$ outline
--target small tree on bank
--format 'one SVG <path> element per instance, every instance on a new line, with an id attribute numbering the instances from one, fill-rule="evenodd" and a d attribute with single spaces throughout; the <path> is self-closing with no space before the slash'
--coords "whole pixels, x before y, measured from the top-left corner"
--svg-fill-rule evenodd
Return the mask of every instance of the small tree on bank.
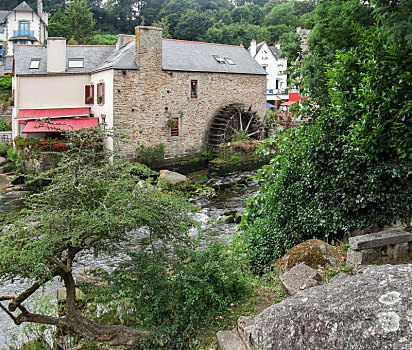
<path id="1" fill-rule="evenodd" d="M 72 269 L 74 261 L 80 252 L 88 251 L 98 254 L 105 252 L 112 256 L 121 253 L 127 255 L 128 251 L 124 244 L 132 238 L 130 231 L 144 227 L 146 234 L 145 239 L 158 248 L 178 242 L 188 242 L 187 233 L 192 222 L 190 218 L 191 208 L 183 198 L 165 195 L 145 182 L 152 175 L 152 171 L 144 166 L 116 161 L 112 164 L 108 163 L 101 150 L 103 135 L 98 129 L 67 133 L 72 143 L 57 168 L 41 176 L 52 182 L 41 191 L 31 196 L 27 201 L 27 208 L 22 211 L 18 218 L 4 225 L 0 239 L 0 281 L 5 282 L 20 278 L 33 283 L 25 291 L 17 295 L 0 295 L 0 308 L 8 314 L 17 325 L 28 322 L 52 325 L 90 340 L 109 342 L 114 345 L 130 345 L 147 333 L 143 331 L 121 326 L 108 326 L 100 325 L 81 314 L 76 305 L 75 284 Z M 62 277 L 67 293 L 66 305 L 63 317 L 54 317 L 31 312 L 26 302 L 36 291 L 56 276 Z M 140 250 L 138 245 L 134 250 Z"/>

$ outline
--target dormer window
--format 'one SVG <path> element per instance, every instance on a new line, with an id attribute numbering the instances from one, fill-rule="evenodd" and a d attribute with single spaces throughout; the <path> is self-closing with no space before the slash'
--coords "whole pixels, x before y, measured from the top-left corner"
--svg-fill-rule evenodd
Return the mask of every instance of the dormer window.
<path id="1" fill-rule="evenodd" d="M 227 57 L 225 57 L 226 62 L 231 65 L 235 65 L 235 63 L 231 58 Z"/>
<path id="2" fill-rule="evenodd" d="M 31 59 L 30 65 L 29 69 L 39 69 L 40 61 L 40 59 Z"/>
<path id="3" fill-rule="evenodd" d="M 68 68 L 84 68 L 84 59 L 82 58 L 77 58 L 75 59 L 69 59 L 68 62 Z"/>
<path id="4" fill-rule="evenodd" d="M 217 62 L 221 64 L 225 64 L 226 60 L 221 57 L 217 55 L 212 55 Z"/>

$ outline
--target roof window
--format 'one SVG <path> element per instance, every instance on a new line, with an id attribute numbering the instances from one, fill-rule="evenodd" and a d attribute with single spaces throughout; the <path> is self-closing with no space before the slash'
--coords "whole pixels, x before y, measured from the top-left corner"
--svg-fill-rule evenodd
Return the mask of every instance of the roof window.
<path id="1" fill-rule="evenodd" d="M 235 65 L 235 63 L 231 58 L 227 57 L 225 57 L 226 62 L 231 65 Z"/>
<path id="2" fill-rule="evenodd" d="M 29 69 L 39 69 L 40 61 L 40 59 L 31 59 L 30 65 Z"/>
<path id="3" fill-rule="evenodd" d="M 225 64 L 226 62 L 224 61 L 226 60 L 217 55 L 212 55 L 217 62 L 221 64 Z"/>
<path id="4" fill-rule="evenodd" d="M 75 58 L 68 60 L 68 68 L 83 68 L 84 66 L 84 59 L 82 58 L 78 58 L 74 59 Z"/>

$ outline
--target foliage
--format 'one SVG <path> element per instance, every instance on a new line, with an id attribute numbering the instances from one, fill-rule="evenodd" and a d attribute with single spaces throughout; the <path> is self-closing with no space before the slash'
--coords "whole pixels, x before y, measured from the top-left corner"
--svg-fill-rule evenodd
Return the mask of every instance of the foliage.
<path id="1" fill-rule="evenodd" d="M 24 138 L 17 136 L 14 140 L 16 147 L 20 149 L 29 148 L 41 150 L 48 150 L 52 151 L 65 150 L 70 146 L 70 142 L 66 140 L 46 139 L 38 139 Z"/>
<path id="2" fill-rule="evenodd" d="M 10 123 L 7 122 L 2 119 L 0 119 L 0 132 L 9 131 L 11 130 L 11 126 Z"/>
<path id="3" fill-rule="evenodd" d="M 332 105 L 319 107 L 320 114 L 312 124 L 284 134 L 277 135 L 259 152 L 272 157 L 270 163 L 261 170 L 257 177 L 260 187 L 258 195 L 250 199 L 242 223 L 244 233 L 240 244 L 246 251 L 247 258 L 251 261 L 254 271 L 258 272 L 293 246 L 305 240 L 313 237 L 325 240 L 338 239 L 355 229 L 390 224 L 400 219 L 409 223 L 412 216 L 412 173 L 410 104 L 407 97 L 411 87 L 411 79 L 407 68 L 410 64 L 410 53 L 407 47 L 396 44 L 382 34 L 377 26 L 362 34 L 357 47 L 336 56 L 336 61 L 329 71 L 329 97 Z"/>
<path id="4" fill-rule="evenodd" d="M 236 301 L 247 292 L 247 287 L 239 267 L 236 262 L 221 243 L 212 243 L 207 248 L 196 251 L 179 247 L 174 250 L 175 254 L 173 259 L 167 258 L 161 251 L 154 254 L 142 252 L 133 255 L 131 263 L 123 267 L 121 272 L 114 273 L 114 291 L 109 293 L 111 298 L 135 295 L 139 298 L 133 298 L 135 312 L 130 315 L 142 321 L 145 326 L 157 331 L 148 339 L 144 343 L 152 349 L 158 348 L 173 349 L 184 347 L 187 343 L 198 331 L 200 327 L 215 322 L 216 317 L 224 312 L 230 304 Z"/>
<path id="5" fill-rule="evenodd" d="M 12 79 L 11 74 L 6 74 L 1 76 L 0 77 L 0 95 L 5 95 L 10 96 L 11 94 L 12 83 Z"/>
<path id="6" fill-rule="evenodd" d="M 104 34 L 106 35 L 100 34 L 99 35 L 95 35 L 93 39 L 93 44 L 98 45 L 115 45 L 116 43 L 116 35 Z"/>
<path id="7" fill-rule="evenodd" d="M 349 125 L 349 132 L 348 136 L 355 151 L 359 150 L 368 157 L 372 159 L 393 159 L 396 163 L 396 158 L 412 157 L 412 101 L 409 96 L 412 88 L 412 77 L 409 69 L 412 65 L 412 56 L 411 49 L 406 45 L 401 45 L 387 39 L 378 28 L 374 27 L 362 34 L 361 44 L 356 48 L 337 56 L 335 65 L 329 69 L 329 89 L 335 113 L 344 125 Z"/>
<path id="8" fill-rule="evenodd" d="M 10 147 L 7 151 L 7 159 L 12 162 L 14 168 L 16 173 L 23 173 L 24 171 L 24 158 L 22 153 L 18 151 L 14 151 L 13 148 Z"/>
<path id="9" fill-rule="evenodd" d="M 0 156 L 2 156 L 2 157 L 6 156 L 8 151 L 11 147 L 9 144 L 4 143 L 0 143 Z"/>
<path id="10" fill-rule="evenodd" d="M 150 166 L 154 166 L 159 165 L 164 161 L 165 149 L 165 145 L 162 143 L 151 146 L 148 146 L 140 145 L 137 150 L 138 153 L 136 159 L 137 162 Z"/>
<path id="11" fill-rule="evenodd" d="M 50 18 L 50 35 L 65 37 L 70 44 L 74 42 L 80 44 L 91 44 L 96 33 L 95 29 L 95 24 L 96 22 L 86 0 L 71 0 L 65 7 L 64 12 L 59 11 Z"/>

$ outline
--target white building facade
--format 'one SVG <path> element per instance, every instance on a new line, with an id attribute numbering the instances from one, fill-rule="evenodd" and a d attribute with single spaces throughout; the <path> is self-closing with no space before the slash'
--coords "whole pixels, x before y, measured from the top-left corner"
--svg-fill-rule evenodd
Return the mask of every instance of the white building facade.
<path id="1" fill-rule="evenodd" d="M 15 8 L 11 10 L 1 9 L 0 12 L 0 73 L 4 73 L 12 70 L 14 49 L 14 44 L 26 44 L 30 45 L 39 44 L 43 45 L 46 41 L 48 33 L 48 14 L 43 11 L 43 5 L 41 0 L 38 0 L 37 5 L 37 12 L 32 9 L 26 2 L 23 2 Z"/>
<path id="2" fill-rule="evenodd" d="M 287 67 L 287 58 L 283 55 L 279 44 L 274 46 L 270 46 L 264 41 L 257 44 L 253 39 L 248 50 L 251 55 L 262 67 L 267 73 L 267 102 L 277 105 L 276 101 L 286 100 L 288 99 L 287 90 L 287 74 L 285 74 Z"/>

